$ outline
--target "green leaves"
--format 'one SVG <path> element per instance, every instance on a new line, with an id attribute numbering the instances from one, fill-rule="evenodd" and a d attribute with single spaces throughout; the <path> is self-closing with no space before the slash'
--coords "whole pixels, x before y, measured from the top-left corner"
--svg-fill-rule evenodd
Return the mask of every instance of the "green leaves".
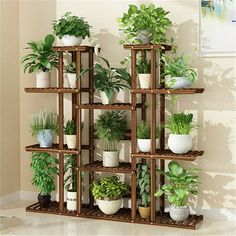
<path id="1" fill-rule="evenodd" d="M 65 66 L 65 71 L 68 73 L 76 73 L 76 63 L 74 62 L 73 62 L 69 63 L 69 64 Z"/>
<path id="2" fill-rule="evenodd" d="M 64 131 L 65 135 L 75 135 L 76 133 L 76 126 L 74 120 L 68 120 L 66 123 L 65 128 L 64 126 Z"/>
<path id="3" fill-rule="evenodd" d="M 145 59 L 140 58 L 137 62 L 136 69 L 137 69 L 137 73 L 142 74 L 147 74 L 151 73 L 151 60 Z"/>
<path id="4" fill-rule="evenodd" d="M 183 171 L 182 167 L 179 165 L 180 164 L 174 161 L 171 161 L 168 166 L 168 167 L 170 171 L 174 176 L 178 176 L 182 174 L 183 172 Z"/>
<path id="5" fill-rule="evenodd" d="M 137 138 L 140 139 L 150 139 L 151 134 L 151 130 L 149 125 L 143 121 L 141 121 L 138 126 L 137 129 Z M 160 133 L 160 129 L 158 126 L 156 129 L 156 138 L 159 138 Z"/>

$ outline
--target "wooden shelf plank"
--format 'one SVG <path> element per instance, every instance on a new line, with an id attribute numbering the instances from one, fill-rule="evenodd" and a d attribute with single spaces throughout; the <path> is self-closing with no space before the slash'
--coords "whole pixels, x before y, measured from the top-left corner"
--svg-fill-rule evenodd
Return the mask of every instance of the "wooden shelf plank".
<path id="1" fill-rule="evenodd" d="M 169 51 L 173 48 L 169 45 L 163 44 L 136 44 L 134 45 L 125 45 L 123 46 L 125 50 L 126 49 L 130 49 L 141 50 L 145 50 L 160 49 L 164 47 L 166 51 Z"/>
<path id="2" fill-rule="evenodd" d="M 94 103 L 90 104 L 82 104 L 76 107 L 78 109 L 93 109 L 108 110 L 106 109 L 113 110 L 132 110 L 134 109 L 130 103 L 119 103 L 104 105 L 101 103 Z M 136 108 L 140 108 L 142 107 L 141 104 L 137 104 L 136 107 Z"/>
<path id="3" fill-rule="evenodd" d="M 76 89 L 66 88 L 62 88 L 52 87 L 50 88 L 25 88 L 25 92 L 30 93 L 76 93 L 85 92 L 89 92 L 89 88 Z"/>
<path id="4" fill-rule="evenodd" d="M 79 51 L 83 52 L 87 52 L 91 50 L 94 50 L 94 47 L 93 46 L 89 46 L 83 45 L 85 46 L 56 46 L 52 47 L 52 50 L 55 51 L 63 51 L 68 52 L 66 51 L 73 52 Z"/>
<path id="5" fill-rule="evenodd" d="M 204 92 L 204 88 L 194 88 L 178 89 L 174 89 L 162 88 L 158 88 L 156 89 L 152 89 L 154 90 L 148 89 L 137 89 L 131 90 L 131 93 L 148 94 L 189 94 L 202 93 Z"/>

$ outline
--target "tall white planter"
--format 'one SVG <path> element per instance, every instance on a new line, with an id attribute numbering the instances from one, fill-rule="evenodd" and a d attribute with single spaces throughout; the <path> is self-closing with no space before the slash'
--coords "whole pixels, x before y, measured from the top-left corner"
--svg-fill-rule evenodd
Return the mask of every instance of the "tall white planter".
<path id="1" fill-rule="evenodd" d="M 137 139 L 137 141 L 138 147 L 141 152 L 151 152 L 151 139 Z M 157 148 L 159 143 L 159 139 L 156 139 L 156 148 Z"/>
<path id="2" fill-rule="evenodd" d="M 168 140 L 168 146 L 172 152 L 178 154 L 182 154 L 186 153 L 191 149 L 193 144 L 192 140 L 192 136 L 189 134 L 184 135 L 174 134 L 170 134 Z"/>
<path id="3" fill-rule="evenodd" d="M 172 77 L 167 79 L 166 78 L 166 83 L 167 87 L 174 89 L 179 89 L 186 88 L 190 87 L 192 83 L 189 81 L 187 77 Z"/>
<path id="4" fill-rule="evenodd" d="M 76 88 L 77 86 L 77 77 L 76 73 L 67 73 L 67 77 L 68 83 L 70 88 Z"/>
<path id="5" fill-rule="evenodd" d="M 111 201 L 107 200 L 100 200 L 96 199 L 96 201 L 100 210 L 105 214 L 111 215 L 109 214 L 115 214 L 120 208 L 122 203 L 122 199 L 112 200 Z"/>
<path id="6" fill-rule="evenodd" d="M 80 45 L 82 41 L 82 37 L 78 37 L 69 35 L 65 35 L 62 37 L 62 41 L 65 46 L 78 46 Z"/>
<path id="7" fill-rule="evenodd" d="M 115 167 L 119 166 L 119 152 L 117 151 L 103 151 L 103 166 L 108 167 Z"/>
<path id="8" fill-rule="evenodd" d="M 117 94 L 118 93 L 114 92 L 110 100 L 108 98 L 105 92 L 104 91 L 100 91 L 101 101 L 103 105 L 112 104 L 114 103 L 115 98 Z"/>
<path id="9" fill-rule="evenodd" d="M 49 88 L 51 85 L 50 76 L 50 72 L 38 71 L 36 74 L 36 87 L 39 88 Z"/>
<path id="10" fill-rule="evenodd" d="M 66 135 L 67 148 L 68 147 L 70 149 L 75 149 L 76 147 L 76 135 Z"/>
<path id="11" fill-rule="evenodd" d="M 169 214 L 170 212 L 170 217 L 175 221 L 182 221 L 186 220 L 189 216 L 190 214 L 190 210 L 188 205 L 179 207 L 173 206 L 171 206 L 170 209 Z"/>
<path id="12" fill-rule="evenodd" d="M 138 74 L 138 76 L 141 90 L 142 89 L 149 89 L 151 84 L 151 74 Z"/>
<path id="13" fill-rule="evenodd" d="M 77 192 L 69 191 L 67 191 L 67 210 L 71 211 L 75 211 L 77 210 L 77 206 L 76 202 L 77 198 Z"/>

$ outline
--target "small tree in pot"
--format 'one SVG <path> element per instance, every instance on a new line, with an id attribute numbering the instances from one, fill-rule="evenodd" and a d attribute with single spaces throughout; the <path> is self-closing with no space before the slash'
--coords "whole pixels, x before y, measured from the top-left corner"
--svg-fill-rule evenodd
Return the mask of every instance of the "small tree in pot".
<path id="1" fill-rule="evenodd" d="M 126 183 L 122 183 L 117 176 L 110 176 L 112 177 L 107 177 L 103 178 L 100 180 L 94 181 L 91 187 L 92 187 L 92 193 L 94 197 L 95 198 L 99 208 L 104 214 L 114 214 L 120 209 L 122 202 L 122 197 L 128 192 L 129 188 L 127 184 Z"/>
<path id="2" fill-rule="evenodd" d="M 38 196 L 38 200 L 41 208 L 48 208 L 49 204 L 50 204 L 51 192 L 55 190 L 54 175 L 58 175 L 58 169 L 56 165 L 58 164 L 58 161 L 56 157 L 52 156 L 47 153 L 43 152 L 39 153 L 32 153 L 32 158 L 31 163 L 30 165 L 34 173 L 32 180 L 32 184 L 36 186 L 40 191 L 39 195 Z"/>
<path id="3" fill-rule="evenodd" d="M 72 62 L 70 63 L 65 66 L 65 70 L 67 77 L 67 78 L 69 85 L 70 88 L 76 88 L 77 86 L 76 81 L 77 83 L 76 67 L 76 63 L 74 62 Z"/>
<path id="4" fill-rule="evenodd" d="M 160 170 L 157 170 L 162 174 L 166 176 L 169 181 L 169 184 L 164 184 L 161 189 L 158 190 L 155 194 L 156 197 L 160 197 L 162 194 L 166 194 L 168 196 L 168 200 L 171 205 L 170 210 L 170 215 L 173 220 L 178 221 L 182 221 L 188 218 L 190 213 L 189 206 L 187 205 L 188 201 L 189 194 L 197 195 L 198 176 L 194 175 L 200 170 L 196 168 L 192 168 L 188 170 L 183 169 L 180 164 L 174 161 L 171 161 L 168 166 L 168 171 L 164 172 Z"/>
<path id="5" fill-rule="evenodd" d="M 74 120 L 68 120 L 66 123 L 65 127 L 64 125 L 64 131 L 66 138 L 67 143 L 67 147 L 70 149 L 75 149 L 76 147 L 76 126 Z"/>
<path id="6" fill-rule="evenodd" d="M 114 167 L 119 166 L 119 152 L 116 148 L 116 142 L 118 142 L 123 138 L 125 133 L 127 130 L 127 122 L 126 117 L 123 112 L 119 111 L 108 111 L 100 115 L 95 124 L 96 133 L 98 137 L 106 146 L 105 150 L 103 152 L 103 166 L 110 167 Z"/>
<path id="7" fill-rule="evenodd" d="M 147 59 L 140 58 L 137 62 L 137 66 L 136 67 L 138 75 L 140 86 L 140 88 L 145 89 L 149 89 L 151 84 L 151 61 Z"/>

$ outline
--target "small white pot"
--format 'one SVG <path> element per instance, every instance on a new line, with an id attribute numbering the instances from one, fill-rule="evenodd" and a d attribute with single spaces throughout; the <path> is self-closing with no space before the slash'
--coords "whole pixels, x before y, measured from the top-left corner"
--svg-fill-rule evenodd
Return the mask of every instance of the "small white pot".
<path id="1" fill-rule="evenodd" d="M 186 88 L 190 87 L 192 83 L 189 81 L 187 77 L 172 77 L 167 79 L 166 78 L 166 83 L 167 87 L 174 89 L 179 89 Z"/>
<path id="2" fill-rule="evenodd" d="M 62 41 L 65 46 L 78 46 L 80 45 L 82 41 L 82 37 L 78 37 L 69 35 L 65 35 L 62 37 Z"/>
<path id="3" fill-rule="evenodd" d="M 170 212 L 169 210 L 170 216 L 174 221 L 183 221 L 187 219 L 189 217 L 190 213 L 189 206 L 187 205 L 185 206 L 178 207 L 174 206 L 170 206 Z"/>
<path id="4" fill-rule="evenodd" d="M 119 152 L 117 151 L 103 151 L 103 166 L 106 167 L 115 167 L 119 166 Z"/>
<path id="5" fill-rule="evenodd" d="M 112 104 L 114 103 L 115 98 L 117 94 L 118 93 L 114 92 L 112 98 L 109 100 L 105 92 L 104 91 L 100 91 L 101 101 L 103 105 Z"/>
<path id="6" fill-rule="evenodd" d="M 67 210 L 72 211 L 76 211 L 77 209 L 77 201 L 76 203 L 77 197 L 77 192 L 69 191 L 67 191 Z"/>
<path id="7" fill-rule="evenodd" d="M 138 147 L 141 152 L 151 152 L 151 139 L 137 139 L 137 141 Z M 158 147 L 159 141 L 159 139 L 156 139 L 156 147 Z"/>
<path id="8" fill-rule="evenodd" d="M 122 199 L 114 200 L 108 201 L 110 200 L 100 200 L 96 199 L 96 202 L 100 210 L 105 214 L 112 215 L 110 214 L 115 214 L 120 208 L 122 203 Z"/>
<path id="9" fill-rule="evenodd" d="M 168 146 L 172 152 L 178 154 L 182 154 L 186 153 L 191 149 L 193 144 L 192 140 L 192 136 L 190 134 L 182 135 L 174 134 L 170 134 L 168 140 Z"/>
<path id="10" fill-rule="evenodd" d="M 150 88 L 151 80 L 151 74 L 138 74 L 138 76 L 141 90 L 142 89 L 148 89 Z"/>
<path id="11" fill-rule="evenodd" d="M 142 44 L 150 44 L 151 40 L 151 35 L 149 31 L 150 30 L 142 30 L 138 33 L 137 38 L 138 39 L 140 40 Z"/>
<path id="12" fill-rule="evenodd" d="M 66 135 L 67 147 L 70 149 L 76 149 L 76 135 Z"/>
<path id="13" fill-rule="evenodd" d="M 36 74 L 36 87 L 39 88 L 49 88 L 51 85 L 50 76 L 50 72 L 38 71 Z"/>
<path id="14" fill-rule="evenodd" d="M 69 85 L 70 88 L 76 88 L 77 86 L 77 82 L 76 84 L 77 80 L 77 76 L 76 73 L 67 73 L 67 78 Z"/>

